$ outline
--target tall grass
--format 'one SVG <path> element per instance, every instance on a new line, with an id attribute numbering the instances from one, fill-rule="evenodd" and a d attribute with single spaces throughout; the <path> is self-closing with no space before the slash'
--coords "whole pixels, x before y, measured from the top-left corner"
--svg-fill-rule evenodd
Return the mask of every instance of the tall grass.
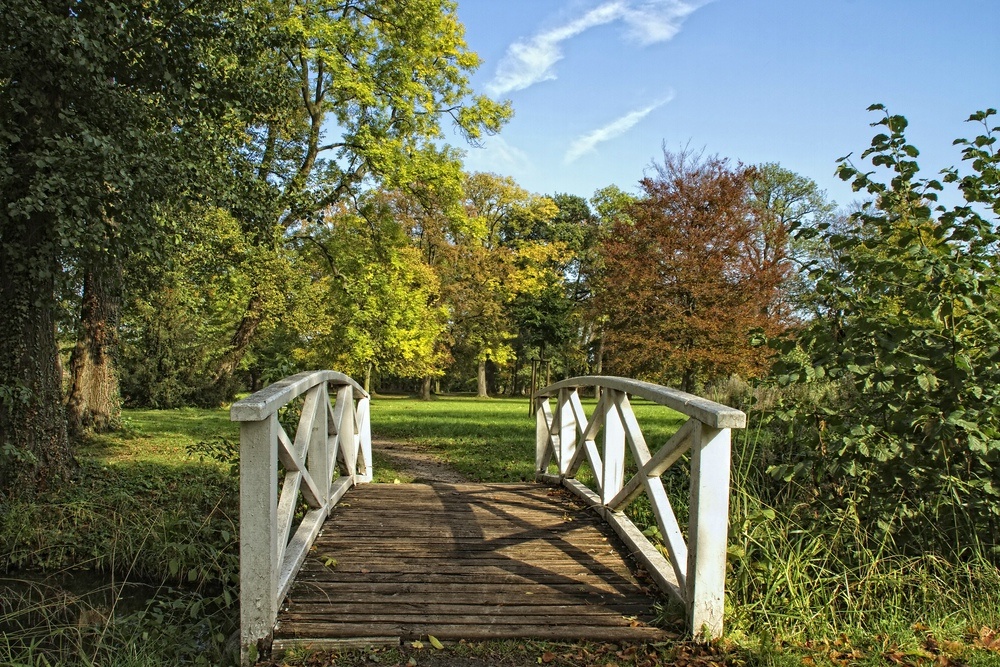
<path id="1" fill-rule="evenodd" d="M 839 647 L 833 652 L 859 663 L 885 664 L 905 655 L 908 664 L 933 664 L 943 641 L 964 659 L 983 664 L 1000 664 L 1000 654 L 971 648 L 967 640 L 982 629 L 1000 626 L 1000 570 L 985 551 L 946 555 L 916 543 L 900 544 L 885 527 L 865 523 L 858 511 L 865 499 L 848 495 L 834 506 L 825 503 L 817 492 L 773 478 L 766 470 L 788 455 L 790 448 L 766 424 L 766 411 L 775 404 L 774 389 L 755 390 L 739 382 L 719 390 L 714 398 L 747 410 L 749 417 L 748 429 L 734 433 L 727 613 L 730 639 L 761 649 L 777 645 Z"/>

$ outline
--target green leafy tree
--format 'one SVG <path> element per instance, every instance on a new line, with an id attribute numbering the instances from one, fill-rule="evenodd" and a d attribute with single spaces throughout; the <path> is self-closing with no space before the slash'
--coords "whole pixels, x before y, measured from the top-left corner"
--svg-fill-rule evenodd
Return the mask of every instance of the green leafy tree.
<path id="1" fill-rule="evenodd" d="M 450 120 L 465 139 L 474 142 L 487 133 L 496 132 L 511 115 L 510 106 L 472 93 L 467 76 L 479 66 L 479 57 L 468 49 L 452 0 L 314 0 L 275 5 L 276 24 L 287 38 L 284 46 L 273 54 L 271 65 L 283 73 L 286 110 L 257 127 L 236 168 L 247 185 L 241 200 L 234 202 L 234 214 L 250 229 L 257 229 L 264 241 L 276 237 L 269 231 L 277 227 L 288 237 L 298 234 L 331 207 L 351 202 L 368 190 L 422 189 L 458 179 L 460 167 L 459 154 L 444 143 L 444 125 Z M 252 293 L 242 318 L 230 337 L 228 353 L 219 362 L 216 375 L 221 383 L 236 370 L 255 337 L 267 307 L 262 294 Z"/>
<path id="2" fill-rule="evenodd" d="M 0 490 L 17 485 L 25 492 L 63 477 L 71 467 L 54 323 L 57 294 L 70 266 L 90 276 L 79 281 L 99 300 L 116 297 L 121 263 L 127 255 L 156 256 L 158 243 L 166 236 L 156 209 L 166 201 L 181 200 L 225 182 L 218 158 L 239 140 L 255 105 L 266 106 L 268 83 L 247 73 L 271 39 L 247 4 L 223 0 L 206 0 L 190 7 L 172 0 L 155 1 L 61 2 L 21 0 L 0 3 L 0 144 L 0 307 L 10 319 L 0 335 Z M 98 336 L 84 325 L 80 335 L 92 337 L 83 346 L 97 364 L 106 363 L 114 336 Z M 87 308 L 85 299 L 84 321 L 93 316 L 113 321 L 116 308 Z"/>
<path id="3" fill-rule="evenodd" d="M 618 224 L 632 225 L 628 212 L 637 201 L 637 197 L 622 190 L 618 186 L 612 185 L 597 190 L 591 198 L 590 203 L 595 213 L 597 226 L 592 257 L 587 270 L 588 302 L 585 312 L 585 317 L 593 331 L 593 336 L 596 340 L 596 349 L 592 350 L 594 374 L 603 374 L 607 337 L 607 317 L 602 311 L 597 296 L 604 271 L 604 261 L 602 251 L 602 245 Z"/>
<path id="4" fill-rule="evenodd" d="M 575 195 L 557 194 L 550 198 L 559 210 L 552 219 L 539 219 L 526 237 L 553 250 L 545 267 L 545 285 L 535 293 L 521 293 L 512 301 L 510 309 L 518 333 L 514 343 L 517 359 L 515 373 L 521 371 L 510 384 L 512 393 L 518 393 L 519 381 L 528 379 L 527 369 L 531 360 L 544 359 L 555 365 L 553 369 L 556 374 L 574 375 L 587 370 L 590 360 L 590 349 L 597 333 L 592 320 L 587 317 L 592 293 L 592 280 L 599 257 L 597 250 L 602 231 L 601 220 L 592 212 L 586 199 Z"/>
<path id="5" fill-rule="evenodd" d="M 365 216 L 345 210 L 332 212 L 320 223 L 323 228 L 304 234 L 302 250 L 312 263 L 314 279 L 321 292 L 312 310 L 303 314 L 306 318 L 294 356 L 308 367 L 331 367 L 364 377 L 366 386 L 370 386 L 372 372 L 385 376 L 416 379 L 441 375 L 443 362 L 438 343 L 446 325 L 447 308 L 441 303 L 437 276 L 429 266 L 422 262 L 419 250 L 411 245 L 385 199 L 373 195 L 362 209 Z"/>
<path id="6" fill-rule="evenodd" d="M 792 271 L 782 285 L 779 307 L 807 317 L 814 311 L 814 292 L 806 267 L 814 260 L 828 261 L 830 254 L 827 245 L 794 233 L 798 228 L 815 228 L 821 225 L 837 224 L 836 206 L 827 200 L 824 194 L 812 180 L 785 169 L 776 163 L 766 163 L 755 168 L 751 177 L 751 205 L 761 224 L 756 242 L 750 248 L 758 264 L 763 266 L 780 256 L 790 260 Z"/>
<path id="7" fill-rule="evenodd" d="M 452 313 L 451 335 L 455 345 L 455 357 L 465 356 L 475 364 L 478 396 L 488 396 L 487 366 L 502 367 L 514 360 L 513 340 L 516 334 L 510 306 L 520 293 L 535 297 L 545 290 L 552 265 L 553 254 L 560 251 L 546 242 L 530 238 L 532 230 L 553 218 L 558 210 L 550 199 L 531 194 L 510 178 L 488 173 L 474 173 L 467 177 L 464 186 L 465 215 L 452 237 L 453 243 L 440 267 L 444 293 Z"/>
<path id="8" fill-rule="evenodd" d="M 286 332 L 279 323 L 307 320 L 306 312 L 313 307 L 310 277 L 297 263 L 294 253 L 280 245 L 262 245 L 246 234 L 237 220 L 220 207 L 172 214 L 178 239 L 162 250 L 158 266 L 125 264 L 124 279 L 131 286 L 122 308 L 119 360 L 122 396 L 125 405 L 166 408 L 188 405 L 218 406 L 232 388 L 220 388 L 214 380 L 214 368 L 226 350 L 227 335 L 239 321 L 253 284 L 267 281 L 269 308 L 261 339 L 275 346 L 266 351 L 274 358 L 264 360 L 256 349 L 245 359 L 254 385 L 276 365 L 286 364 L 278 371 L 289 370 L 292 359 L 290 351 L 273 344 Z"/>
<path id="9" fill-rule="evenodd" d="M 1000 505 L 1000 285 L 996 226 L 1000 212 L 1000 158 L 995 148 L 997 127 L 991 125 L 995 110 L 973 114 L 969 120 L 984 125 L 984 132 L 972 141 L 960 141 L 970 173 L 945 170 L 943 182 L 955 184 L 965 202 L 950 208 L 937 203 L 942 181 L 918 178 L 917 149 L 905 140 L 906 119 L 872 106 L 884 116 L 874 125 L 883 128 L 862 156 L 891 176 L 887 183 L 843 158 L 838 174 L 874 199 L 853 215 L 854 225 L 820 231 L 822 241 L 837 252 L 837 266 L 816 265 L 812 278 L 823 307 L 820 315 L 783 348 L 788 354 L 779 369 L 785 383 L 833 382 L 838 400 L 816 407 L 795 404 L 781 414 L 800 448 L 798 461 L 774 469 L 775 475 L 807 481 L 833 502 L 852 501 L 865 518 L 888 533 L 903 531 L 902 545 L 963 547 L 997 546 Z"/>

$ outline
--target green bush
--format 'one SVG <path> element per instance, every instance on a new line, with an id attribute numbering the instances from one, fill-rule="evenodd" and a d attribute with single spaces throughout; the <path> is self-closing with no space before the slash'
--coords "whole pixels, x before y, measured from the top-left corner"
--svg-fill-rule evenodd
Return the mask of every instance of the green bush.
<path id="1" fill-rule="evenodd" d="M 972 141 L 959 140 L 973 172 L 963 177 L 953 170 L 944 172 L 943 182 L 955 184 L 965 203 L 949 208 L 936 203 L 943 184 L 935 179 L 917 179 L 917 149 L 905 141 L 906 120 L 873 106 L 885 115 L 875 125 L 885 128 L 861 156 L 891 173 L 887 184 L 843 159 L 839 175 L 874 198 L 852 217 L 853 224 L 842 230 L 810 229 L 837 253 L 836 269 L 817 265 L 811 275 L 823 312 L 781 348 L 787 354 L 776 370 L 782 385 L 819 386 L 835 400 L 819 402 L 788 402 L 775 412 L 795 446 L 795 459 L 773 466 L 775 476 L 805 484 L 836 512 L 857 511 L 861 522 L 884 534 L 875 541 L 893 539 L 905 553 L 916 554 L 931 550 L 1000 554 L 1000 269 L 996 223 L 1000 208 L 1000 188 L 992 109 L 969 117 L 986 129 Z"/>

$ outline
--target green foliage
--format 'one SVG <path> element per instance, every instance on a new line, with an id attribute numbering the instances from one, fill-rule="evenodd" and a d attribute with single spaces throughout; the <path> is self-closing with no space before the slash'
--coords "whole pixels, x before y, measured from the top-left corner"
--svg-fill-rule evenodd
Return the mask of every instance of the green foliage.
<path id="1" fill-rule="evenodd" d="M 182 664 L 218 664 L 226 637 L 233 630 L 238 584 L 238 506 L 235 482 L 214 466 L 189 465 L 173 469 L 160 465 L 136 462 L 104 466 L 85 459 L 82 482 L 32 503 L 15 501 L 5 503 L 0 514 L 0 571 L 31 570 L 53 572 L 84 569 L 95 572 L 82 577 L 89 581 L 149 582 L 156 595 L 138 603 L 118 602 L 119 588 L 110 601 L 92 610 L 82 599 L 58 611 L 51 606 L 51 592 L 38 602 L 10 600 L 0 621 L 13 644 L 0 648 L 0 662 L 4 662 L 4 650 L 16 652 L 33 638 L 39 642 L 39 653 L 69 664 L 109 664 L 110 657 L 128 649 Z M 94 628 L 81 623 L 80 618 L 96 618 Z"/>
<path id="2" fill-rule="evenodd" d="M 844 229 L 820 230 L 822 240 L 837 253 L 835 265 L 817 265 L 811 275 L 823 311 L 794 340 L 784 343 L 785 359 L 779 371 L 781 383 L 830 384 L 838 400 L 819 405 L 792 404 L 778 413 L 798 447 L 799 460 L 775 466 L 775 475 L 807 483 L 842 512 L 854 503 L 862 519 L 887 534 L 898 533 L 901 548 L 996 549 L 1000 511 L 1000 279 L 998 275 L 996 215 L 1000 210 L 997 185 L 996 127 L 989 127 L 994 110 L 969 117 L 986 128 L 974 141 L 960 141 L 973 173 L 963 177 L 953 170 L 944 171 L 944 182 L 956 184 L 966 203 L 949 208 L 935 202 L 944 185 L 936 179 L 918 179 L 917 149 L 905 141 L 906 118 L 886 113 L 875 125 L 885 129 L 861 156 L 892 175 L 888 184 L 842 159 L 839 175 L 873 197 Z"/>
<path id="3" fill-rule="evenodd" d="M 445 327 L 448 311 L 440 302 L 438 277 L 421 259 L 420 254 L 407 240 L 387 203 L 371 196 L 364 199 L 363 215 L 341 210 L 328 215 L 318 224 L 304 229 L 301 252 L 306 269 L 315 277 L 313 300 L 298 327 L 301 332 L 292 352 L 297 363 L 304 368 L 334 368 L 364 379 L 369 371 L 406 378 L 418 378 L 440 374 L 442 361 L 437 351 L 437 342 Z"/>
<path id="4" fill-rule="evenodd" d="M 35 582 L 15 595 L 0 595 L 0 622 L 7 643 L 0 642 L 0 663 L 42 664 L 95 665 L 223 664 L 227 638 L 236 629 L 238 584 L 238 500 L 236 480 L 216 461 L 199 462 L 186 452 L 209 448 L 215 453 L 228 451 L 220 446 L 199 447 L 198 442 L 235 442 L 236 427 L 225 412 L 188 409 L 165 411 L 126 411 L 129 431 L 90 437 L 83 445 L 79 479 L 34 501 L 10 499 L 0 507 L 0 573 L 28 572 L 10 577 Z"/>
<path id="5" fill-rule="evenodd" d="M 126 405 L 168 408 L 186 405 L 219 405 L 236 389 L 236 381 L 219 383 L 215 375 L 218 360 L 226 353 L 231 335 L 243 316 L 246 302 L 255 297 L 258 310 L 268 318 L 260 330 L 263 338 L 279 330 L 276 322 L 295 322 L 307 305 L 301 299 L 309 277 L 294 268 L 292 255 L 278 246 L 256 244 L 232 216 L 222 209 L 211 208 L 177 215 L 176 243 L 165 249 L 161 266 L 153 267 L 129 265 L 127 275 L 133 287 L 122 313 L 120 364 L 122 394 Z M 269 364 L 252 354 L 244 361 L 266 372 Z M 281 363 L 275 357 L 270 364 Z"/>
<path id="6" fill-rule="evenodd" d="M 0 3 L 0 127 L 0 262 L 5 270 L 0 286 L 0 305 L 12 325 L 0 332 L 0 379 L 18 381 L 28 392 L 30 404 L 15 417 L 0 408 L 0 435 L 4 457 L 0 462 L 0 488 L 17 480 L 24 494 L 47 481 L 61 482 L 72 466 L 59 387 L 58 352 L 52 331 L 60 310 L 57 299 L 75 270 L 99 272 L 134 256 L 156 263 L 171 225 L 156 213 L 164 206 L 228 192 L 233 175 L 227 158 L 241 141 L 248 121 L 271 103 L 267 73 L 256 69 L 260 53 L 273 46 L 273 32 L 260 24 L 264 14 L 255 3 L 213 0 L 186 7 L 172 0 L 145 2 L 123 0 L 73 5 L 32 0 Z M 12 466 L 6 456 L 14 450 L 47 461 L 47 466 Z"/>

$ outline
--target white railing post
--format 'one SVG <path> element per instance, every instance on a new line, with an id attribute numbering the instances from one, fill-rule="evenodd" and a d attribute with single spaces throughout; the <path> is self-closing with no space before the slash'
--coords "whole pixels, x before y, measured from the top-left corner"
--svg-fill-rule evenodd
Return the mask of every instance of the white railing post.
<path id="1" fill-rule="evenodd" d="M 536 477 L 546 474 L 549 463 L 551 459 L 550 438 L 551 423 L 553 418 L 548 397 L 535 397 L 536 435 L 536 445 L 535 468 Z"/>
<path id="2" fill-rule="evenodd" d="M 337 429 L 339 439 L 340 455 L 345 463 L 346 475 L 356 480 L 357 472 L 357 448 L 353 394 L 353 389 L 349 386 L 342 386 L 337 389 L 336 406 L 333 414 L 339 417 Z"/>
<path id="3" fill-rule="evenodd" d="M 604 440 L 603 477 L 601 485 L 602 496 L 601 501 L 605 506 L 617 495 L 622 488 L 624 482 L 625 440 L 626 436 L 624 426 L 619 413 L 616 399 L 622 394 L 609 388 L 608 399 L 605 404 L 604 423 Z"/>
<path id="4" fill-rule="evenodd" d="M 576 451 L 577 424 L 572 405 L 571 398 L 576 392 L 576 388 L 568 388 L 559 390 L 558 403 L 559 457 L 559 475 L 567 475 Z"/>
<path id="5" fill-rule="evenodd" d="M 278 561 L 277 516 L 277 415 L 273 413 L 261 420 L 241 422 L 240 432 L 240 574 L 241 658 L 243 665 L 251 659 L 251 647 L 258 648 L 269 641 L 277 611 Z"/>
<path id="6" fill-rule="evenodd" d="M 370 415 L 370 398 L 366 396 L 357 400 L 357 415 L 358 433 L 360 441 L 360 451 L 363 459 L 364 467 L 357 475 L 357 483 L 364 483 L 371 482 L 373 478 L 372 445 L 371 440 Z"/>
<path id="7" fill-rule="evenodd" d="M 730 485 L 731 433 L 729 428 L 716 429 L 700 422 L 693 435 L 691 453 L 690 518 L 689 524 L 686 603 L 689 626 L 696 639 L 706 640 L 722 636 Z"/>

